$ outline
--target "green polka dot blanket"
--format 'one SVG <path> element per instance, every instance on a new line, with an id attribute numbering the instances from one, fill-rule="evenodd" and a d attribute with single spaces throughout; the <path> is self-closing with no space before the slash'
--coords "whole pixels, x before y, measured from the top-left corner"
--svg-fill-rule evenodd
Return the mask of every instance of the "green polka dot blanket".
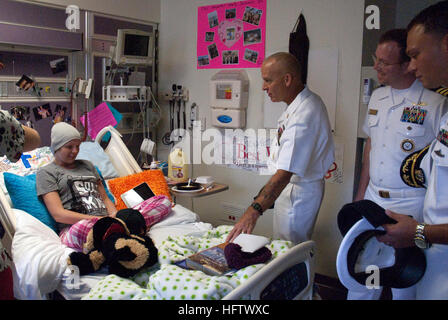
<path id="1" fill-rule="evenodd" d="M 170 236 L 159 246 L 159 263 L 129 279 L 122 278 L 112 274 L 105 277 L 98 282 L 82 300 L 220 300 L 238 286 L 242 284 L 266 264 L 260 264 L 252 265 L 241 269 L 230 275 L 216 276 L 207 275 L 201 271 L 187 270 L 173 264 L 182 260 L 195 253 L 224 242 L 233 226 L 220 226 L 209 231 L 201 237 L 193 236 Z M 272 253 L 272 258 L 277 257 L 292 247 L 292 242 L 280 240 L 272 240 L 268 246 Z"/>

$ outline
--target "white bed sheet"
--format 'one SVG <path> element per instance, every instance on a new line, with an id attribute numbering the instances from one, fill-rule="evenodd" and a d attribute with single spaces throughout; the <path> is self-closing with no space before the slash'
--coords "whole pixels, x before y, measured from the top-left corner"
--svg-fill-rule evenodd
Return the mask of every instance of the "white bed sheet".
<path id="1" fill-rule="evenodd" d="M 162 242 L 168 238 L 168 236 L 183 236 L 187 235 L 196 236 L 201 236 L 214 227 L 210 223 L 199 222 L 199 216 L 190 210 L 178 204 L 176 204 L 173 208 L 172 212 L 162 221 L 152 226 L 149 232 L 149 235 L 158 249 L 161 246 Z"/>
<path id="2" fill-rule="evenodd" d="M 167 239 L 169 236 L 202 235 L 213 228 L 211 224 L 200 222 L 197 214 L 186 208 L 178 204 L 176 204 L 173 208 L 171 213 L 162 221 L 152 226 L 149 232 L 149 235 L 158 249 L 161 246 L 163 241 Z M 57 290 L 66 300 L 79 300 L 84 296 L 89 293 L 92 288 L 102 279 L 108 275 L 106 267 L 95 273 L 79 277 L 79 281 L 75 282 L 71 271 L 67 268 L 63 274 L 62 279 L 59 283 Z"/>
<path id="3" fill-rule="evenodd" d="M 65 299 L 79 299 L 90 291 L 93 286 L 107 274 L 107 270 L 103 269 L 94 274 L 78 277 L 71 272 L 66 263 L 68 256 L 73 250 L 63 245 L 56 234 L 49 228 L 32 216 L 21 210 L 13 209 L 16 217 L 16 232 L 13 239 L 12 252 L 15 263 L 14 282 L 16 299 L 46 299 L 46 295 L 57 289 Z M 200 235 L 212 229 L 212 225 L 199 221 L 198 215 L 177 203 L 173 208 L 171 213 L 163 220 L 152 227 L 149 234 L 158 248 L 169 235 Z"/>
<path id="4" fill-rule="evenodd" d="M 73 250 L 63 245 L 55 232 L 37 219 L 24 211 L 16 209 L 12 209 L 16 220 L 16 228 L 12 243 L 12 256 L 14 263 L 13 275 L 14 281 L 14 294 L 17 299 L 29 299 L 36 300 L 45 299 L 46 294 L 55 290 L 67 266 L 66 260 L 68 256 Z"/>

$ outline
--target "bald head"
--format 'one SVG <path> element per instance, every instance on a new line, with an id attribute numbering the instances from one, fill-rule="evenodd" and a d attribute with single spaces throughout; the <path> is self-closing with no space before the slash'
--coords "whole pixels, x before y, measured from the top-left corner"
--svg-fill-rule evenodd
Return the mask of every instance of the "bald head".
<path id="1" fill-rule="evenodd" d="M 277 102 L 281 101 L 285 102 L 289 105 L 304 88 L 301 78 L 301 70 L 300 65 L 296 58 L 289 53 L 284 52 L 280 52 L 270 56 L 264 60 L 261 68 L 261 72 L 263 80 L 263 90 L 266 91 L 272 102 Z"/>
<path id="2" fill-rule="evenodd" d="M 287 52 L 279 52 L 274 54 L 273 54 L 268 57 L 264 60 L 263 65 L 268 64 L 272 64 L 276 72 L 282 75 L 289 73 L 296 79 L 301 83 L 301 66 L 299 62 L 296 57 L 291 54 Z"/>

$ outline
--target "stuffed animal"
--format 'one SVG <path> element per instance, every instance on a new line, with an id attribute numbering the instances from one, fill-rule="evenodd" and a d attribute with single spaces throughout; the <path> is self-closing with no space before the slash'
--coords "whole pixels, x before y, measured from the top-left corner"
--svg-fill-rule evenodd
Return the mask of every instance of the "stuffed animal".
<path id="1" fill-rule="evenodd" d="M 158 262 L 158 252 L 151 239 L 146 234 L 146 226 L 144 218 L 139 211 L 131 209 L 123 209 L 118 211 L 115 218 L 109 217 L 105 217 L 98 220 L 93 226 L 88 234 L 84 252 L 74 252 L 69 255 L 68 261 L 68 265 L 73 265 L 79 268 L 80 275 L 88 274 L 96 271 L 104 266 L 108 266 L 109 272 L 122 277 L 128 278 L 133 276 L 143 269 L 151 266 Z"/>

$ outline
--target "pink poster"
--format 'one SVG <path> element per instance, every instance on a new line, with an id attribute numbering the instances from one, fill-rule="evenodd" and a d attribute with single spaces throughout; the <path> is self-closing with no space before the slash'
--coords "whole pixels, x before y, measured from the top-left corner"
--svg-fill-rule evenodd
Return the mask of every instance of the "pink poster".
<path id="1" fill-rule="evenodd" d="M 255 68 L 260 67 L 264 59 L 265 53 L 266 7 L 266 0 L 249 0 L 243 1 L 198 7 L 197 59 L 197 69 L 228 68 Z"/>

